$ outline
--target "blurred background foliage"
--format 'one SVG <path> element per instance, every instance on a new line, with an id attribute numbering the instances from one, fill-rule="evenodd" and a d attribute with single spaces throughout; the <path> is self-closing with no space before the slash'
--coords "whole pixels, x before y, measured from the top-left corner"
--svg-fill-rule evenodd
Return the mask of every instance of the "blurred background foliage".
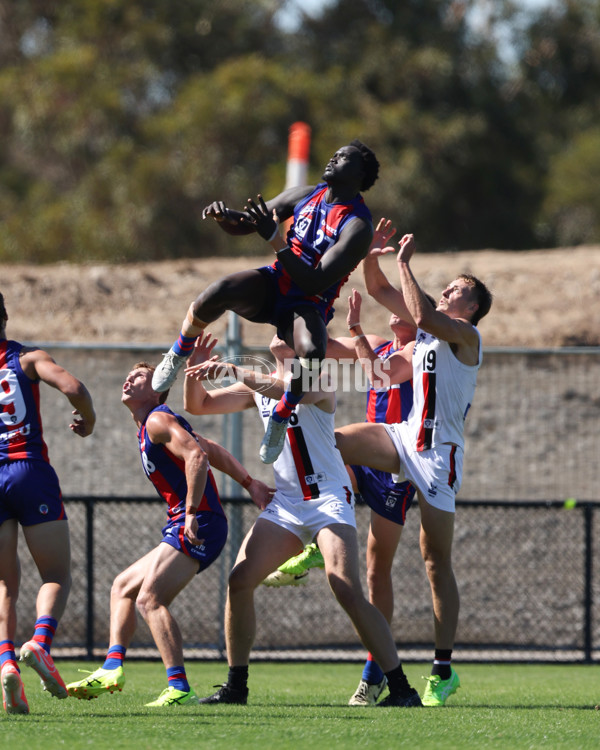
<path id="1" fill-rule="evenodd" d="M 549 8 L 526 12 L 516 0 L 328 0 L 315 15 L 302 12 L 300 3 L 280 0 L 188 0 L 184 3 L 120 0 L 64 0 L 60 3 L 0 1 L 0 262 L 125 261 L 264 252 L 256 237 L 231 238 L 200 218 L 201 208 L 218 198 L 240 209 L 248 196 L 272 196 L 284 188 L 289 125 L 299 119 L 313 128 L 308 181 L 316 184 L 329 157 L 339 147 L 357 136 L 375 150 L 381 164 L 380 179 L 365 197 L 375 217 L 389 216 L 401 230 L 415 232 L 424 251 L 493 248 L 514 250 L 600 242 L 600 0 L 553 0 Z"/>

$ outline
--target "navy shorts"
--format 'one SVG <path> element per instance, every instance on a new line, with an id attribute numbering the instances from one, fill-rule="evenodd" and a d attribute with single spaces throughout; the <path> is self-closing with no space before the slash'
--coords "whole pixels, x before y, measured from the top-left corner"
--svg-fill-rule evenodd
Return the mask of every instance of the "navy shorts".
<path id="1" fill-rule="evenodd" d="M 165 525 L 162 530 L 163 537 L 161 541 L 173 547 L 199 562 L 198 573 L 210 566 L 218 557 L 226 543 L 228 531 L 228 523 L 225 516 L 211 511 L 201 511 L 196 516 L 198 523 L 197 536 L 205 541 L 200 545 L 193 545 L 184 537 L 185 515 L 179 516 Z"/>
<path id="2" fill-rule="evenodd" d="M 56 473 L 50 464 L 43 460 L 29 459 L 20 459 L 0 464 L 0 524 L 10 518 L 14 518 L 23 526 L 29 526 L 41 523 L 67 519 L 58 478 Z"/>
<path id="3" fill-rule="evenodd" d="M 293 322 L 295 314 L 304 309 L 314 311 L 327 325 L 333 317 L 334 310 L 324 301 L 317 303 L 309 299 L 288 294 L 286 295 L 281 292 L 278 284 L 279 272 L 270 265 L 257 269 L 263 276 L 269 287 L 269 291 L 266 297 L 265 304 L 260 314 L 251 319 L 256 322 L 270 323 L 276 327 L 278 337 L 284 340 L 286 332 Z"/>
<path id="4" fill-rule="evenodd" d="M 366 504 L 377 514 L 400 525 L 404 525 L 406 514 L 412 503 L 415 493 L 415 487 L 409 482 L 394 482 L 389 473 L 359 465 L 352 465 L 351 468 L 355 475 L 359 494 Z"/>

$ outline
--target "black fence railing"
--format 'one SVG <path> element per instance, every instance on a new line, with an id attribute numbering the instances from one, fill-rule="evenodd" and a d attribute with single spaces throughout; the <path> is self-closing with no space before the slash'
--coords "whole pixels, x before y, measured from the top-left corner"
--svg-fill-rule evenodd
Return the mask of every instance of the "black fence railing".
<path id="1" fill-rule="evenodd" d="M 600 658 L 600 588 L 594 577 L 599 502 L 528 502 L 458 501 L 453 561 L 461 594 L 461 611 L 455 654 L 461 660 L 598 662 Z M 165 516 L 163 503 L 154 498 L 69 497 L 66 503 L 71 528 L 73 585 L 67 609 L 56 634 L 53 652 L 62 657 L 99 658 L 108 644 L 110 588 L 115 575 L 158 543 Z M 334 600 L 322 570 L 311 570 L 306 586 L 275 589 L 260 586 L 256 593 L 257 631 L 253 658 L 341 660 L 363 659 L 364 653 L 348 619 Z M 241 540 L 257 515 L 257 509 L 245 499 L 231 498 L 223 500 L 230 523 L 229 539 L 223 554 L 213 566 L 196 577 L 171 606 L 184 636 L 186 658 L 223 659 L 225 654 L 223 615 L 227 578 Z M 418 507 L 410 510 L 394 565 L 396 603 L 393 630 L 403 661 L 429 659 L 434 645 L 430 592 L 418 546 Z M 18 605 L 18 643 L 28 638 L 35 618 L 35 596 L 40 581 L 28 554 L 23 554 L 21 594 Z M 147 625 L 139 617 L 136 636 L 128 651 L 130 656 L 157 656 Z M 356 510 L 363 578 L 369 509 L 359 501 Z"/>

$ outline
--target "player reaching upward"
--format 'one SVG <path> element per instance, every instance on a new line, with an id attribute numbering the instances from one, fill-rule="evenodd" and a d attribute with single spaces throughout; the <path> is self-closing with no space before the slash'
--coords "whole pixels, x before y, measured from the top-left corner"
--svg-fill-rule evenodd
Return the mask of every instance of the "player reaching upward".
<path id="1" fill-rule="evenodd" d="M 376 299 L 394 313 L 418 326 L 412 357 L 414 397 L 413 407 L 406 420 L 395 424 L 363 423 L 349 425 L 336 430 L 337 445 L 347 463 L 359 463 L 406 478 L 416 487 L 421 515 L 420 546 L 432 592 L 436 651 L 433 672 L 428 681 L 423 701 L 427 706 L 442 706 L 459 685 L 458 676 L 450 663 L 458 621 L 459 597 L 451 559 L 454 525 L 455 497 L 461 485 L 464 444 L 464 422 L 473 398 L 482 355 L 481 337 L 475 325 L 491 308 L 492 295 L 480 280 L 469 274 L 461 274 L 445 288 L 435 310 L 431 307 L 413 274 L 410 265 L 415 249 L 413 235 L 403 235 L 397 259 L 402 291 L 393 288 L 383 273 L 379 273 L 371 292 Z M 394 251 L 393 247 L 385 247 L 381 253 Z"/>
<path id="2" fill-rule="evenodd" d="M 333 303 L 348 276 L 367 253 L 373 234 L 371 215 L 360 194 L 370 188 L 377 178 L 379 165 L 373 152 L 357 139 L 337 151 L 326 164 L 321 184 L 288 189 L 266 203 L 259 196 L 259 206 L 250 200 L 244 212 L 229 209 L 222 201 L 216 201 L 203 210 L 203 218 L 213 217 L 222 229 L 232 234 L 246 234 L 256 231 L 272 243 L 278 257 L 271 266 L 234 273 L 209 286 L 190 306 L 179 337 L 156 370 L 152 386 L 159 392 L 169 388 L 192 350 L 196 339 L 208 325 L 230 309 L 248 320 L 276 325 L 278 336 L 294 350 L 299 365 L 282 398 L 275 404 L 259 453 L 265 464 L 275 461 L 283 446 L 287 424 L 293 409 L 319 373 L 327 342 L 327 325 L 333 315 Z M 294 217 L 284 242 L 278 235 L 274 212 L 279 222 Z"/>
<path id="3" fill-rule="evenodd" d="M 405 707 L 420 706 L 421 702 L 417 692 L 408 683 L 400 662 L 389 626 L 382 614 L 364 598 L 359 578 L 358 551 L 354 513 L 354 498 L 343 461 L 335 446 L 334 433 L 335 394 L 330 388 L 312 389 L 294 409 L 287 428 L 284 449 L 274 464 L 276 492 L 270 504 L 258 518 L 244 539 L 229 579 L 226 613 L 226 635 L 229 670 L 227 681 L 214 695 L 201 699 L 199 703 L 247 703 L 249 658 L 256 630 L 254 591 L 264 578 L 285 560 L 315 538 L 323 556 L 326 574 L 333 593 L 350 618 L 361 641 L 376 657 L 385 673 L 390 693 L 380 705 Z M 238 382 L 225 388 L 208 391 L 202 385 L 202 380 L 216 375 L 223 366 L 212 360 L 187 368 L 184 389 L 184 407 L 193 413 L 227 413 L 257 407 L 266 428 L 274 401 L 279 398 L 285 387 L 284 381 L 291 368 L 295 352 L 276 336 L 270 346 L 278 364 L 275 376 L 266 382 L 254 372 L 233 366 Z M 208 359 L 213 345 L 208 334 L 199 340 L 189 364 Z"/>

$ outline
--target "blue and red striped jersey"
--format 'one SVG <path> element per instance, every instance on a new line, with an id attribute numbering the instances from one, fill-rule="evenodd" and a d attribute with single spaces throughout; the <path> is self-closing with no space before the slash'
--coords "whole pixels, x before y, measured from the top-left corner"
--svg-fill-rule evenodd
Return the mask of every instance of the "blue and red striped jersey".
<path id="1" fill-rule="evenodd" d="M 23 346 L 20 342 L 3 339 L 0 343 L 0 463 L 7 463 L 14 460 L 27 459 L 39 459 L 49 462 L 47 446 L 44 441 L 40 408 L 39 379 L 33 381 L 26 375 L 21 366 L 19 356 Z"/>
<path id="2" fill-rule="evenodd" d="M 320 183 L 316 188 L 297 204 L 294 209 L 294 219 L 285 239 L 296 256 L 309 266 L 315 268 L 329 248 L 337 242 L 344 227 L 351 219 L 360 218 L 371 223 L 373 218 L 362 197 L 358 195 L 349 203 L 327 203 L 325 199 L 328 187 L 326 183 Z M 338 296 L 341 288 L 348 278 L 348 274 L 318 295 L 308 296 L 298 287 L 278 260 L 271 265 L 278 273 L 278 283 L 280 292 L 283 296 L 307 299 L 317 305 L 322 311 L 326 321 L 332 313 L 333 303 Z"/>
<path id="3" fill-rule="evenodd" d="M 185 512 L 187 489 L 187 483 L 185 475 L 185 462 L 174 455 L 162 444 L 156 444 L 151 441 L 147 433 L 146 424 L 148 417 L 156 411 L 162 411 L 174 416 L 182 427 L 197 439 L 190 424 L 181 416 L 175 413 L 165 404 L 161 404 L 150 412 L 138 432 L 138 442 L 144 471 L 159 495 L 167 504 L 169 518 L 174 518 Z M 204 493 L 197 511 L 211 511 L 224 515 L 217 488 L 212 472 L 209 467 Z"/>
<path id="4" fill-rule="evenodd" d="M 388 388 L 376 389 L 370 387 L 367 393 L 366 414 L 366 421 L 391 424 L 404 421 L 410 412 L 413 404 L 413 391 L 412 380 L 393 385 Z M 375 347 L 374 351 L 380 359 L 385 360 L 398 350 L 393 347 L 393 340 Z"/>

